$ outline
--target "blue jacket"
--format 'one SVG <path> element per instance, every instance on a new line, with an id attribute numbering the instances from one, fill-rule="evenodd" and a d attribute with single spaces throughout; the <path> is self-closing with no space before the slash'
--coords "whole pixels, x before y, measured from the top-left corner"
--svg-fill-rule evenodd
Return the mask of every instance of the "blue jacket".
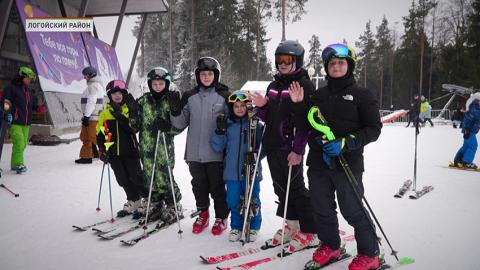
<path id="1" fill-rule="evenodd" d="M 463 125 L 463 133 L 468 130 L 472 134 L 477 134 L 480 128 L 480 106 L 479 101 L 472 103 L 469 108 L 465 113 Z"/>
<path id="2" fill-rule="evenodd" d="M 31 125 L 32 111 L 37 107 L 36 103 L 36 99 L 33 92 L 30 88 L 23 85 L 22 82 L 17 79 L 11 81 L 13 82 L 5 88 L 4 93 L 4 100 L 8 100 L 11 104 L 11 113 L 13 117 L 12 124 L 25 125 Z"/>
<path id="3" fill-rule="evenodd" d="M 214 151 L 219 152 L 223 152 L 225 149 L 224 162 L 224 171 L 223 176 L 224 180 L 245 180 L 244 173 L 244 156 L 247 151 L 247 136 L 249 124 L 248 117 L 243 117 L 245 118 L 232 120 L 231 118 L 227 118 L 228 127 L 225 135 L 221 135 L 214 133 L 212 137 L 211 144 Z M 256 138 L 255 149 L 257 152 L 262 139 L 263 125 L 258 122 L 256 130 Z M 258 172 L 256 181 L 260 181 L 262 177 L 261 161 L 258 164 Z M 262 152 L 259 158 L 263 158 Z"/>

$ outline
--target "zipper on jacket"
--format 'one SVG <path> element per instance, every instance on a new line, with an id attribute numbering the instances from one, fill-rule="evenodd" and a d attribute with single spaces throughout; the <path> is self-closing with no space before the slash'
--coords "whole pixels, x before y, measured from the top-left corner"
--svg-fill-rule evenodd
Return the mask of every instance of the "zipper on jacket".
<path id="1" fill-rule="evenodd" d="M 26 90 L 26 88 L 24 85 L 23 88 L 25 95 L 26 102 L 25 109 L 25 125 L 28 125 L 28 110 L 29 98 L 30 100 L 29 94 Z"/>
<path id="2" fill-rule="evenodd" d="M 120 156 L 119 145 L 120 143 L 119 130 L 118 120 L 116 118 L 116 125 L 117 141 L 117 156 Z"/>
<path id="3" fill-rule="evenodd" d="M 238 180 L 241 180 L 240 176 L 241 174 L 240 170 L 242 169 L 240 167 L 244 168 L 242 167 L 244 166 L 240 166 L 240 157 L 242 142 L 242 137 L 243 131 L 242 122 L 243 122 L 240 118 L 240 127 L 239 134 L 240 132 L 239 143 L 238 149 L 237 164 L 237 174 Z"/>

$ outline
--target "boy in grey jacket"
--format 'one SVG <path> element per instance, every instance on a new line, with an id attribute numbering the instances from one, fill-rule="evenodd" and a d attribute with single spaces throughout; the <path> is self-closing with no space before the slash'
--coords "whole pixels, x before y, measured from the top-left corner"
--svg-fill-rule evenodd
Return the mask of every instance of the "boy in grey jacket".
<path id="1" fill-rule="evenodd" d="M 210 140 L 216 128 L 216 120 L 218 115 L 229 113 L 226 101 L 229 94 L 228 87 L 220 83 L 221 70 L 218 61 L 211 57 L 202 57 L 197 62 L 195 73 L 197 86 L 180 97 L 178 92 L 170 92 L 168 97 L 169 101 L 172 125 L 178 129 L 188 128 L 185 158 L 188 164 L 190 172 L 193 178 L 191 182 L 197 208 L 201 212 L 193 225 L 192 232 L 196 234 L 201 233 L 209 224 L 209 194 L 214 201 L 215 217 L 215 222 L 212 228 L 212 235 L 220 235 L 227 227 L 227 219 L 229 212 L 226 202 L 226 193 L 223 178 L 223 153 L 214 152 L 210 144 Z"/>

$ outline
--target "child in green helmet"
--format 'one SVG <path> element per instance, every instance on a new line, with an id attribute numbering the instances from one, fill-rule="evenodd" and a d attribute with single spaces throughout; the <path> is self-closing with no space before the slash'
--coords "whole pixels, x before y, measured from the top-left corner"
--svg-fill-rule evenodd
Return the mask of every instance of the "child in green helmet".
<path id="1" fill-rule="evenodd" d="M 29 135 L 29 131 L 32 119 L 32 112 L 37 108 L 37 102 L 30 85 L 36 80 L 36 75 L 34 71 L 27 67 L 20 67 L 17 77 L 12 80 L 11 84 L 6 87 L 4 93 L 4 101 L 11 104 L 11 113 L 13 117 L 11 126 L 9 132 L 10 137 L 12 141 L 11 170 L 15 170 L 19 174 L 24 174 L 27 170 L 24 160 L 24 152 L 28 143 Z"/>
<path id="2" fill-rule="evenodd" d="M 170 182 L 168 165 L 172 173 L 175 161 L 174 137 L 181 131 L 172 127 L 170 119 L 170 108 L 168 102 L 167 95 L 171 91 L 172 77 L 165 68 L 157 67 L 149 71 L 147 75 L 147 82 L 150 91 L 146 93 L 138 99 L 138 113 L 131 123 L 133 127 L 139 131 L 139 148 L 146 181 L 149 185 L 153 174 L 152 198 L 152 202 L 150 210 L 154 213 L 161 214 L 163 219 L 170 219 L 170 221 L 176 218 L 174 204 L 179 202 L 182 197 L 179 189 L 172 175 L 171 182 Z M 147 204 L 143 204 L 137 211 L 137 215 L 145 215 Z M 175 198 L 172 194 L 171 183 L 173 183 Z M 155 158 L 155 149 L 157 149 L 156 154 L 156 161 Z M 178 205 L 176 209 L 181 209 Z M 157 213 L 160 211 L 164 213 Z"/>

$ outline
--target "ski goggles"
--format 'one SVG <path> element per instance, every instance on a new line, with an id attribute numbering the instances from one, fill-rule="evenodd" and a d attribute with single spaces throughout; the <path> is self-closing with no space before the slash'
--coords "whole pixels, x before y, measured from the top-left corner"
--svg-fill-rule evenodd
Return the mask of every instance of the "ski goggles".
<path id="1" fill-rule="evenodd" d="M 236 93 L 232 93 L 228 98 L 228 102 L 230 103 L 234 103 L 239 101 L 242 102 L 248 102 L 249 100 L 248 95 L 246 93 L 240 92 L 234 92 Z"/>
<path id="2" fill-rule="evenodd" d="M 125 90 L 127 89 L 127 86 L 125 82 L 121 80 L 113 80 L 109 82 L 106 87 L 107 92 L 112 92 L 112 93 L 116 91 Z"/>
<path id="3" fill-rule="evenodd" d="M 282 63 L 286 65 L 290 65 L 295 62 L 295 57 L 291 55 L 275 55 L 275 62 L 277 65 L 282 64 Z"/>
<path id="4" fill-rule="evenodd" d="M 349 58 L 355 62 L 357 61 L 357 59 L 354 50 L 349 46 L 342 44 L 331 44 L 324 49 L 322 53 L 322 59 L 326 64 L 332 57 L 341 58 Z"/>
<path id="5" fill-rule="evenodd" d="M 148 74 L 147 77 L 152 80 L 167 79 L 169 78 L 166 78 L 170 76 L 167 70 L 166 70 L 162 68 L 154 68 L 156 69 L 152 69 Z"/>
<path id="6" fill-rule="evenodd" d="M 215 70 L 219 69 L 218 65 L 219 65 L 217 61 L 215 59 L 208 57 L 203 57 L 205 58 L 200 58 L 197 63 L 197 66 L 199 70 Z"/>

